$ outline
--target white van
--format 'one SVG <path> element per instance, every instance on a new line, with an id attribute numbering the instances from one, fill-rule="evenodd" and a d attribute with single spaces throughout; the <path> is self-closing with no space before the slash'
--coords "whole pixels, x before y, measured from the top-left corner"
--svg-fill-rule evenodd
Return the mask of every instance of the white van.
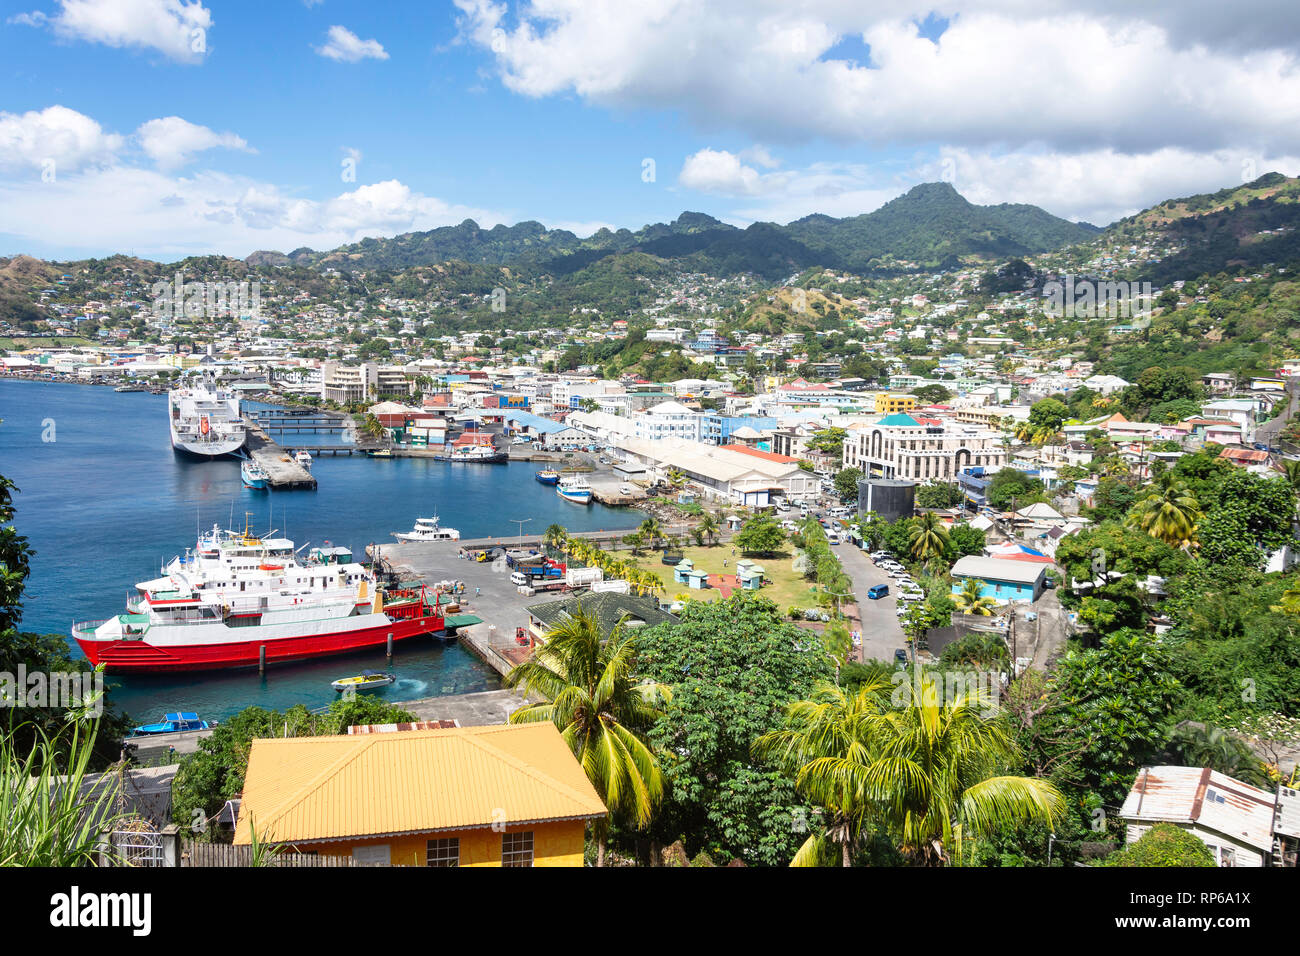
<path id="1" fill-rule="evenodd" d="M 517 586 L 521 587 L 531 584 L 531 577 L 525 574 L 524 572 L 516 570 L 511 575 L 511 582 Z"/>

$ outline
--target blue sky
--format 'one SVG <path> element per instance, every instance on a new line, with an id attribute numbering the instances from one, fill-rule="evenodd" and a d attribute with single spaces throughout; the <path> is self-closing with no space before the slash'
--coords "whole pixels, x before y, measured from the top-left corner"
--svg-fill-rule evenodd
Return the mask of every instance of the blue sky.
<path id="1" fill-rule="evenodd" d="M 947 179 L 974 202 L 1035 202 L 1060 215 L 1103 223 L 1169 196 L 1216 188 L 1277 168 L 1295 175 L 1300 95 L 1292 17 L 1264 28 L 1286 5 L 1259 0 L 1230 18 L 1207 0 L 1155 3 L 1138 18 L 1117 0 L 942 2 L 813 0 L 798 6 L 773 0 L 548 1 L 543 4 L 321 0 L 8 0 L 0 24 L 0 254 L 23 252 L 52 257 L 130 252 L 160 258 L 210 251 L 242 256 L 257 248 L 321 247 L 475 218 L 483 225 L 532 219 L 586 233 L 601 225 L 636 227 L 696 209 L 737 224 L 823 212 L 846 216 L 869 211 L 917 182 Z M 348 156 L 355 157 L 355 180 L 342 176 Z"/>

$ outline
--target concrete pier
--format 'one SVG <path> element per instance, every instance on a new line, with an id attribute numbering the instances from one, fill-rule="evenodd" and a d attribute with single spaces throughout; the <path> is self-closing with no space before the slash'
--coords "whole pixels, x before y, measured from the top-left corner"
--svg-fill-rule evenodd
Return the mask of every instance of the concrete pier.
<path id="1" fill-rule="evenodd" d="M 268 474 L 271 487 L 278 490 L 297 489 L 316 489 L 317 481 L 308 470 L 296 462 L 281 446 L 271 439 L 265 430 L 252 418 L 244 418 L 247 431 L 245 450 Z"/>

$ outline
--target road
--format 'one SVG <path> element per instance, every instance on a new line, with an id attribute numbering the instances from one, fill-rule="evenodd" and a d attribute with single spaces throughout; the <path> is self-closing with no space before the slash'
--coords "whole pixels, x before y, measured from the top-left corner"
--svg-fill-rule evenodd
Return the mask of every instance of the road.
<path id="1" fill-rule="evenodd" d="M 892 579 L 873 564 L 867 554 L 851 543 L 831 546 L 851 580 L 862 618 L 862 642 L 860 659 L 892 662 L 895 650 L 907 647 L 904 634 L 896 614 L 897 602 L 896 588 Z M 876 584 L 888 584 L 891 592 L 885 597 L 874 601 L 867 598 L 867 591 Z"/>
<path id="2" fill-rule="evenodd" d="M 1286 411 L 1271 419 L 1259 425 L 1255 433 L 1255 441 L 1273 448 L 1277 447 L 1279 434 L 1300 407 L 1300 381 L 1293 379 L 1287 379 L 1287 388 L 1289 399 Z"/>

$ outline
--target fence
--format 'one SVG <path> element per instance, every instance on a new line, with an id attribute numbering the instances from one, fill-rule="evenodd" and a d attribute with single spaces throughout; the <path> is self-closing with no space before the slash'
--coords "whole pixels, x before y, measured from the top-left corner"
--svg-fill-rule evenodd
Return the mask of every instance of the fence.
<path id="1" fill-rule="evenodd" d="M 194 842 L 186 845 L 180 857 L 180 865 L 184 867 L 248 867 L 252 865 L 252 848 L 245 845 L 231 845 Z M 280 867 L 352 867 L 357 865 L 351 856 L 318 855 L 292 852 L 280 852 L 268 856 L 266 865 Z"/>

